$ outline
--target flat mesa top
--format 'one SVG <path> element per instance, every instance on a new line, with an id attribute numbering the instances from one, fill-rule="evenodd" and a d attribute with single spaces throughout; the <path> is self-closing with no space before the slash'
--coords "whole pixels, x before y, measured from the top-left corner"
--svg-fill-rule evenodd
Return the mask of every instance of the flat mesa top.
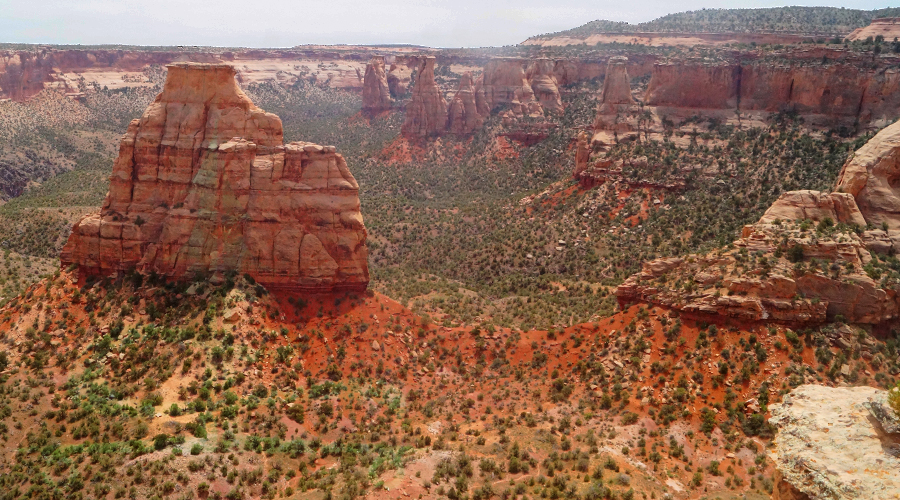
<path id="1" fill-rule="evenodd" d="M 166 68 L 196 69 L 211 69 L 209 70 L 223 69 L 235 71 L 234 66 L 226 63 L 212 63 L 190 62 L 174 62 L 166 65 Z"/>

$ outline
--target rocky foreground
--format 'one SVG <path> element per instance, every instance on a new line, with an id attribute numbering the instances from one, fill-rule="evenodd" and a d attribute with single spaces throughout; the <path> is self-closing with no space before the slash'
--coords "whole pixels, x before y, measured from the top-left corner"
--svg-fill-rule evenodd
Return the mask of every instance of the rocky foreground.
<path id="1" fill-rule="evenodd" d="M 870 387 L 834 388 L 812 385 L 802 385 L 783 398 L 783 403 L 771 405 L 772 417 L 770 421 L 779 431 L 774 441 L 774 450 L 770 455 L 776 466 L 776 485 L 772 498 L 778 500 L 866 498 L 871 499 L 900 499 L 900 433 L 896 427 L 896 417 L 876 410 L 886 407 L 887 392 Z M 884 415 L 884 423 L 873 415 Z"/>

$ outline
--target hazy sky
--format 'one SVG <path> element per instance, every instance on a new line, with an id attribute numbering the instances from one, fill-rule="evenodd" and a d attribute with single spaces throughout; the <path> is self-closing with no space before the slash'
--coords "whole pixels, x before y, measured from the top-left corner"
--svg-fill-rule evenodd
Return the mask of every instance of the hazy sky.
<path id="1" fill-rule="evenodd" d="M 786 4 L 767 0 L 729 0 L 725 1 L 607 0 L 429 0 L 410 2 L 395 0 L 332 0 L 328 1 L 284 0 L 0 0 L 0 42 L 73 44 L 204 45 L 262 47 L 286 47 L 303 44 L 361 44 L 406 43 L 439 47 L 492 46 L 515 44 L 533 35 L 571 28 L 595 19 L 635 22 L 647 21 L 668 13 L 714 7 L 772 7 Z M 887 0 L 870 0 L 837 2 L 825 0 L 806 2 L 801 0 L 790 5 L 826 5 L 862 9 L 873 9 L 891 6 Z"/>

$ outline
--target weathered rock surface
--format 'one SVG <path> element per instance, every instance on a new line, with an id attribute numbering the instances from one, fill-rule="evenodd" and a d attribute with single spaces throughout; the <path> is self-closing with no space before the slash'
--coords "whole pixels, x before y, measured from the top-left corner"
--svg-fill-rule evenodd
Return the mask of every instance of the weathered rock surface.
<path id="1" fill-rule="evenodd" d="M 543 111 L 526 76 L 522 60 L 513 58 L 496 58 L 488 62 L 484 67 L 483 80 L 483 90 L 486 104 L 492 112 L 504 106 L 516 116 L 541 116 Z"/>
<path id="2" fill-rule="evenodd" d="M 640 111 L 632 96 L 627 68 L 627 57 L 616 56 L 609 59 L 600 100 L 594 123 L 594 135 L 592 142 L 605 146 L 609 146 L 617 141 L 631 139 L 637 136 Z"/>
<path id="3" fill-rule="evenodd" d="M 554 62 L 546 58 L 539 58 L 532 62 L 526 73 L 526 77 L 530 83 L 533 92 L 537 100 L 543 109 L 558 112 L 563 111 L 563 106 L 559 90 L 559 85 L 556 77 L 554 73 Z"/>
<path id="4" fill-rule="evenodd" d="M 328 291 L 338 289 L 364 289 L 368 282 L 366 232 L 359 209 L 358 186 L 343 158 L 332 147 L 300 142 L 283 144 L 281 119 L 256 107 L 236 85 L 234 68 L 226 65 L 181 63 L 169 66 L 165 87 L 140 118 L 132 121 L 122 139 L 110 182 L 110 190 L 101 210 L 77 222 L 61 256 L 62 265 L 76 264 L 83 272 L 106 275 L 133 270 L 178 278 L 235 271 L 249 274 L 265 286 L 295 290 Z"/>
<path id="5" fill-rule="evenodd" d="M 865 406 L 871 400 L 885 400 L 887 392 L 870 387 L 834 388 L 812 385 L 801 385 L 785 397 L 782 403 L 770 405 L 772 416 L 769 421 L 778 428 L 771 457 L 777 469 L 777 483 L 772 497 L 781 500 L 792 498 L 818 500 L 875 498 L 880 499 L 895 499 L 900 497 L 900 436 L 887 433 L 874 422 Z"/>
<path id="6" fill-rule="evenodd" d="M 447 103 L 435 82 L 434 77 L 435 58 L 431 56 L 421 58 L 415 85 L 412 90 L 412 97 L 406 108 L 405 120 L 401 130 L 405 137 L 427 137 L 440 135 L 446 131 L 447 125 Z"/>
<path id="7" fill-rule="evenodd" d="M 853 196 L 866 222 L 876 226 L 886 225 L 889 231 L 900 231 L 900 173 L 900 121 L 881 131 L 852 155 L 844 166 L 837 182 L 836 190 Z"/>
<path id="8" fill-rule="evenodd" d="M 590 158 L 591 151 L 589 141 L 589 135 L 585 132 L 580 132 L 577 138 L 575 160 L 575 165 L 573 173 L 573 177 L 578 179 L 581 173 L 587 169 Z"/>
<path id="9" fill-rule="evenodd" d="M 418 62 L 412 64 L 414 68 L 410 68 L 409 63 L 404 59 L 396 58 L 391 65 L 390 70 L 387 75 L 387 80 L 391 97 L 396 98 L 406 95 L 409 90 L 413 69 L 417 66 Z"/>
<path id="10" fill-rule="evenodd" d="M 461 77 L 459 89 L 451 100 L 448 110 L 448 131 L 453 134 L 462 135 L 467 135 L 473 133 L 481 128 L 484 122 L 484 117 L 479 111 L 476 99 L 475 88 L 470 74 L 466 73 Z"/>
<path id="11" fill-rule="evenodd" d="M 364 112 L 371 113 L 377 113 L 391 109 L 393 101 L 391 97 L 386 75 L 384 58 L 380 56 L 374 56 L 366 67 L 364 79 L 362 98 L 363 102 L 362 108 Z"/>
<path id="12" fill-rule="evenodd" d="M 890 66 L 866 67 L 866 62 L 846 53 L 825 51 L 808 53 L 802 52 L 749 62 L 745 61 L 710 63 L 706 61 L 682 60 L 655 64 L 645 100 L 648 105 L 661 108 L 660 112 L 671 117 L 687 117 L 699 112 L 727 117 L 726 110 L 765 114 L 786 111 L 795 112 L 805 117 L 809 125 L 824 127 L 886 126 L 895 120 L 900 102 L 900 72 Z"/>
<path id="13" fill-rule="evenodd" d="M 759 224 L 770 224 L 779 220 L 797 220 L 808 219 L 815 222 L 823 221 L 828 218 L 835 222 L 840 222 L 852 225 L 854 224 L 862 228 L 866 227 L 866 222 L 855 201 L 853 196 L 847 193 L 823 193 L 818 191 L 803 190 L 784 193 L 779 198 L 764 214 L 760 220 Z"/>

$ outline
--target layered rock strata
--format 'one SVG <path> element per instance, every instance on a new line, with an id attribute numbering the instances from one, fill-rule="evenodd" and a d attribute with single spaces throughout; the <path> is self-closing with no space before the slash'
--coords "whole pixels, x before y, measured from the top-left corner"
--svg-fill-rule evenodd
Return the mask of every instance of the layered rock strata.
<path id="1" fill-rule="evenodd" d="M 716 314 L 751 320 L 774 320 L 801 323 L 841 319 L 852 323 L 889 324 L 900 319 L 900 300 L 896 286 L 882 280 L 882 273 L 873 267 L 877 254 L 888 255 L 900 250 L 900 188 L 896 188 L 896 179 L 900 178 L 900 126 L 900 121 L 880 132 L 848 159 L 839 176 L 836 192 L 797 191 L 785 193 L 770 207 L 757 224 L 745 226 L 740 239 L 733 243 L 734 249 L 686 259 L 659 259 L 645 264 L 641 273 L 631 277 L 616 290 L 621 304 L 641 301 L 656 303 L 688 312 Z"/>
<path id="2" fill-rule="evenodd" d="M 428 137 L 440 135 L 447 129 L 447 103 L 434 79 L 435 58 L 431 56 L 421 58 L 419 66 L 416 83 L 412 91 L 412 97 L 406 108 L 405 120 L 401 130 L 404 136 L 411 137 Z"/>
<path id="3" fill-rule="evenodd" d="M 362 96 L 363 103 L 362 108 L 364 112 L 371 114 L 377 113 L 391 109 L 393 101 L 391 97 L 385 70 L 385 62 L 383 57 L 375 55 L 367 65 L 364 77 L 363 91 Z"/>
<path id="4" fill-rule="evenodd" d="M 772 405 L 770 422 L 779 429 L 770 456 L 776 466 L 776 483 L 772 498 L 779 500 L 799 499 L 818 500 L 833 500 L 865 498 L 880 499 L 900 498 L 900 457 L 900 435 L 885 431 L 876 418 L 871 418 L 867 406 L 873 402 L 883 405 L 888 393 L 871 387 L 851 387 L 833 388 L 814 385 L 801 385 L 785 396 L 782 403 Z"/>
<path id="5" fill-rule="evenodd" d="M 106 275 L 135 270 L 179 279 L 202 275 L 220 275 L 230 271 L 246 273 L 267 287 L 312 291 L 366 288 L 368 280 L 366 232 L 360 211 L 357 183 L 335 147 L 299 142 L 284 144 L 281 119 L 256 107 L 236 85 L 234 69 L 229 65 L 180 63 L 169 66 L 165 87 L 140 118 L 132 121 L 122 139 L 103 208 L 76 223 L 60 257 L 63 265 L 75 264 L 85 273 Z"/>

